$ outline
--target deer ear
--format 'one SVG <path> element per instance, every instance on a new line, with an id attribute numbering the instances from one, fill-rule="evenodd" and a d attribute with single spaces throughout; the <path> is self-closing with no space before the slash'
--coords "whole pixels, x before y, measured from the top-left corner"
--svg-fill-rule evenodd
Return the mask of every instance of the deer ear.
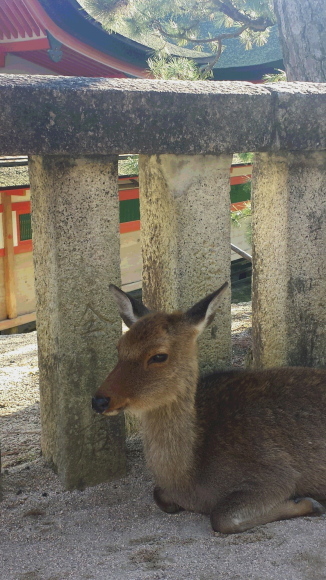
<path id="1" fill-rule="evenodd" d="M 111 284 L 109 288 L 113 296 L 118 307 L 119 312 L 122 319 L 129 328 L 138 320 L 150 312 L 142 302 L 137 300 L 128 294 L 124 292 L 115 285 Z"/>
<path id="2" fill-rule="evenodd" d="M 221 298 L 225 293 L 225 292 L 228 287 L 228 282 L 225 282 L 218 290 L 209 295 L 201 301 L 197 303 L 185 313 L 186 319 L 192 324 L 197 327 L 198 332 L 200 333 L 212 322 L 219 307 Z"/>

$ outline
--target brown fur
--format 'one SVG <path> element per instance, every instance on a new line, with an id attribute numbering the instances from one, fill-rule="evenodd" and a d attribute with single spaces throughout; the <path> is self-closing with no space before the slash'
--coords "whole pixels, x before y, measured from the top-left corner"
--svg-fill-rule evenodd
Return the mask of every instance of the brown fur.
<path id="1" fill-rule="evenodd" d="M 142 419 L 145 455 L 156 481 L 154 497 L 160 508 L 168 512 L 174 512 L 184 509 L 209 514 L 214 530 L 229 533 L 243 531 L 256 525 L 275 520 L 323 512 L 322 506 L 306 496 L 310 495 L 316 498 L 326 498 L 326 370 L 305 368 L 283 368 L 260 371 L 238 371 L 218 372 L 198 380 L 198 369 L 196 340 L 198 333 L 198 313 L 196 309 L 196 323 L 190 319 L 193 314 L 149 314 L 135 322 L 119 342 L 119 362 L 95 395 L 110 398 L 107 414 L 123 409 L 139 414 Z M 151 357 L 161 353 L 168 354 L 166 362 L 153 363 Z"/>

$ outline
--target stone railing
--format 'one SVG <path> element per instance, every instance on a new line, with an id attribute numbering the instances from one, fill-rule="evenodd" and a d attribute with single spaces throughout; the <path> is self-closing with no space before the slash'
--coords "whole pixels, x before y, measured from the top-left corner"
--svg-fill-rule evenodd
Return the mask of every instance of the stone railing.
<path id="1" fill-rule="evenodd" d="M 53 462 L 67 489 L 89 485 L 123 474 L 125 466 L 123 417 L 105 419 L 95 416 L 90 407 L 90 398 L 115 361 L 115 346 L 122 330 L 120 320 L 107 288 L 120 282 L 117 154 L 140 153 L 141 216 L 143 247 L 143 297 L 150 308 L 186 308 L 230 278 L 229 170 L 232 152 L 257 151 L 253 175 L 253 350 L 255 366 L 290 365 L 326 366 L 326 85 L 287 83 L 260 86 L 233 82 L 179 82 L 6 76 L 0 75 L 0 155 L 29 154 L 30 161 L 41 397 L 42 447 L 45 458 Z M 202 369 L 222 368 L 230 364 L 230 295 L 225 300 L 216 321 L 201 339 Z"/>

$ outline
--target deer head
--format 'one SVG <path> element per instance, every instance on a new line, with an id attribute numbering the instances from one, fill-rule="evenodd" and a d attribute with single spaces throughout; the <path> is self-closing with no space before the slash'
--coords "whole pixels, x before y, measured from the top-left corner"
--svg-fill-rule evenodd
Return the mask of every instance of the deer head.
<path id="1" fill-rule="evenodd" d="M 118 344 L 118 363 L 100 387 L 92 401 L 93 408 L 96 412 L 111 415 L 123 410 L 128 410 L 135 413 L 151 410 L 172 403 L 187 392 L 193 395 L 196 387 L 198 375 L 197 348 L 196 344 L 198 336 L 212 321 L 219 306 L 220 299 L 228 285 L 227 281 L 217 290 L 185 312 L 176 312 L 169 314 L 158 312 L 151 312 L 142 304 L 112 284 L 110 288 L 118 307 L 121 317 L 130 329 L 121 338 Z"/>

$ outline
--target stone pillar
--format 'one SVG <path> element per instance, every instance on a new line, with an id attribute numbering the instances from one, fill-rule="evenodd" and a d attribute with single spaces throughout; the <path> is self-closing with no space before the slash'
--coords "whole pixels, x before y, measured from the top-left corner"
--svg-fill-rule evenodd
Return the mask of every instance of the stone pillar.
<path id="1" fill-rule="evenodd" d="M 108 289 L 109 283 L 120 284 L 119 219 L 117 168 L 117 157 L 93 156 L 78 158 L 63 156 L 30 157 L 29 167 L 32 197 L 32 215 L 37 308 L 37 322 L 40 376 L 40 393 L 42 432 L 42 451 L 45 458 L 54 466 L 67 489 L 82 488 L 125 474 L 124 426 L 123 417 L 104 418 L 98 416 L 91 410 L 91 396 L 115 363 L 115 346 L 121 334 L 121 322 Z"/>
<path id="2" fill-rule="evenodd" d="M 214 156 L 208 155 L 167 155 L 140 156 L 140 201 L 142 232 L 143 270 L 143 300 L 151 308 L 168 310 L 181 309 L 185 310 L 230 279 L 230 175 L 231 155 Z M 221 302 L 221 310 L 210 327 L 204 333 L 200 340 L 200 358 L 202 371 L 208 371 L 230 365 L 231 342 L 230 335 L 230 292 Z"/>
<path id="3" fill-rule="evenodd" d="M 253 174 L 253 315 L 254 366 L 265 367 L 289 365 L 323 367 L 326 363 L 326 152 L 281 152 L 256 155 Z"/>

